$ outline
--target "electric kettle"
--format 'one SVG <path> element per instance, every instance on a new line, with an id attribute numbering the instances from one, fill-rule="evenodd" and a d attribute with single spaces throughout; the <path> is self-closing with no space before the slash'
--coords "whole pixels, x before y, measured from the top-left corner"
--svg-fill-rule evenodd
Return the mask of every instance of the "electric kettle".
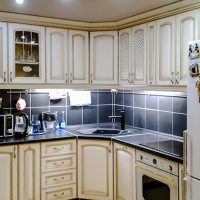
<path id="1" fill-rule="evenodd" d="M 21 112 L 16 115 L 15 116 L 15 137 L 25 137 L 29 134 L 27 133 L 29 122 L 28 115 L 25 113 Z"/>

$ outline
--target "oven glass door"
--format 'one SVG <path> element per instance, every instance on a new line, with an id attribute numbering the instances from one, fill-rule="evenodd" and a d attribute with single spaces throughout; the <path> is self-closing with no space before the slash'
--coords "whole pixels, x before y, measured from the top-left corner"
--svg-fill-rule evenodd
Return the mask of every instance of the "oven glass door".
<path id="1" fill-rule="evenodd" d="M 136 165 L 136 170 L 137 190 L 137 200 L 178 200 L 178 177 L 149 166 L 146 165 L 141 163 Z"/>

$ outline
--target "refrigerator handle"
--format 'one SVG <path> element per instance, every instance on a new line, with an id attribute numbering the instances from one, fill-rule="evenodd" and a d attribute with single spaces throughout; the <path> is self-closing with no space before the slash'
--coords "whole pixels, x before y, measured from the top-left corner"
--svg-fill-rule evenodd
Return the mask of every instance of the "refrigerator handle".
<path id="1" fill-rule="evenodd" d="M 184 174 L 184 179 L 186 179 L 187 175 L 187 148 L 188 138 L 188 134 L 187 130 L 183 132 L 183 160 Z"/>

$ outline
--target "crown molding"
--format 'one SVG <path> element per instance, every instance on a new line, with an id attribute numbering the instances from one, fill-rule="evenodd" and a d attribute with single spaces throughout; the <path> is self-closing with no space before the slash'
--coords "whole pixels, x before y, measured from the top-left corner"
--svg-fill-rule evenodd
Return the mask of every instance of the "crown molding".
<path id="1" fill-rule="evenodd" d="M 12 23 L 18 23 L 25 24 L 38 25 L 47 27 L 64 28 L 77 30 L 94 31 L 102 31 L 117 30 L 130 27 L 141 24 L 167 17 L 178 14 L 184 12 L 200 8 L 200 4 L 199 0 L 183 0 L 185 1 L 180 1 L 176 3 L 169 5 L 140 14 L 129 18 L 114 22 L 93 23 L 68 20 L 51 18 L 21 14 L 12 13 L 4 12 L 0 12 L 0 21 L 2 21 Z"/>

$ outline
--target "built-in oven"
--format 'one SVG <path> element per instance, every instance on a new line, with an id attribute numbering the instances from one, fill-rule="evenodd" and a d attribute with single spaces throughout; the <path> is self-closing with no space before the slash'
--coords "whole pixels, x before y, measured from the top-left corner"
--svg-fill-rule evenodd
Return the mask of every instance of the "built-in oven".
<path id="1" fill-rule="evenodd" d="M 136 176 L 137 200 L 178 200 L 178 165 L 177 163 L 145 152 L 141 151 L 137 150 L 139 151 L 136 151 L 136 159 L 137 157 L 136 166 Z"/>

